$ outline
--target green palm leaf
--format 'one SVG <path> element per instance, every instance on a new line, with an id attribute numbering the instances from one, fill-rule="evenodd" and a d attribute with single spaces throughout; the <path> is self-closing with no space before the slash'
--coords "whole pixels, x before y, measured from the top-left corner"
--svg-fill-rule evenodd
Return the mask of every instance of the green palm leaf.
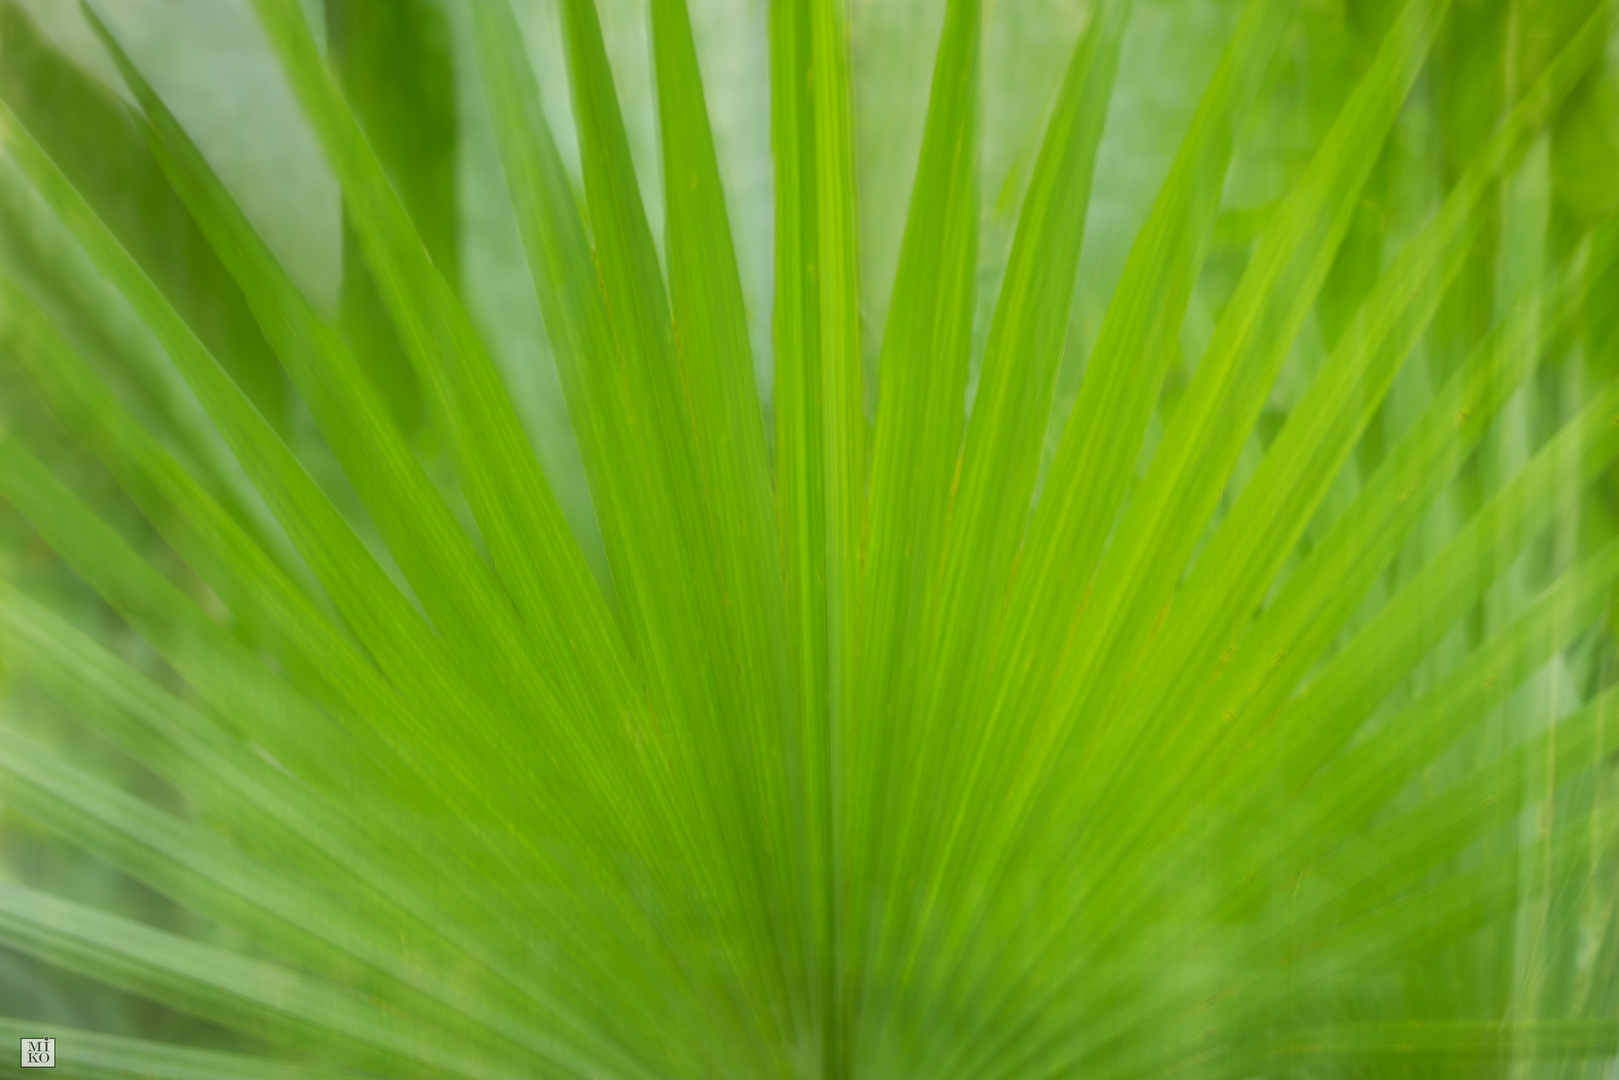
<path id="1" fill-rule="evenodd" d="M 1027 5 L 716 0 L 255 0 L 232 49 L 262 58 L 301 111 L 295 133 L 200 126 L 166 60 L 130 37 L 191 1 L 66 7 L 0 0 L 0 1014 L 6 1038 L 55 1037 L 60 1068 L 81 1077 L 963 1077 L 1606 1076 L 1619 1053 L 1619 686 L 1615 650 L 1618 248 L 1613 60 L 1619 11 L 1609 0 L 1347 2 L 1102 0 Z M 229 142 L 286 138 L 329 171 L 340 206 L 306 211 L 334 232 L 331 296 L 230 167 Z M 740 201 L 740 168 L 771 174 L 773 215 Z M 1035 41 L 1026 71 L 1006 69 L 1014 43 Z M 934 62 L 902 93 L 910 52 Z"/>

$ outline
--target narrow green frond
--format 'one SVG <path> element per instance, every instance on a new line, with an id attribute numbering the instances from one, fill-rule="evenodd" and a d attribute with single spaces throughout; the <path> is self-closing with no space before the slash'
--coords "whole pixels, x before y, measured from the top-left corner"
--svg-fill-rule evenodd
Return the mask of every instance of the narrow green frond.
<path id="1" fill-rule="evenodd" d="M 442 718 L 472 712 L 512 713 L 526 707 L 547 718 L 563 715 L 554 680 L 542 674 L 540 658 L 520 646 L 529 639 L 510 599 L 436 491 L 346 347 L 298 289 L 228 197 L 180 126 L 125 58 L 122 69 L 146 108 L 155 152 L 229 266 L 248 285 L 245 289 L 276 349 L 400 563 L 443 641 L 429 637 L 415 613 L 378 620 L 377 602 L 406 603 L 392 586 L 376 582 L 345 604 L 336 575 L 322 572 L 322 580 L 352 625 L 364 621 L 393 637 L 406 632 L 414 639 L 390 643 L 396 661 L 382 660 L 391 678 L 426 711 Z M 464 744 L 453 749 L 464 783 L 474 754 L 489 756 L 505 789 L 496 801 L 517 806 L 518 773 L 532 763 L 495 743 L 476 747 Z M 327 537 L 348 527 L 334 523 L 325 538 L 306 540 L 276 491 L 272 504 L 307 550 L 337 548 Z M 520 738 L 528 733 L 506 729 L 503 738 Z M 399 653 L 401 645 L 416 654 L 409 662 Z M 375 638 L 361 636 L 376 651 Z M 485 739 L 497 733 L 482 728 Z"/>
<path id="2" fill-rule="evenodd" d="M 1210 670 L 1235 643 L 1288 553 L 1298 541 L 1332 475 L 1340 469 L 1382 401 L 1399 368 L 1428 325 L 1482 227 L 1479 203 L 1497 176 L 1585 72 L 1611 21 L 1600 12 L 1478 155 L 1431 223 L 1409 242 L 1372 289 L 1357 316 L 1323 364 L 1259 466 L 1178 589 L 1166 625 L 1133 675 L 1112 727 L 1116 736 L 1092 751 L 1096 768 L 1122 777 L 1135 775 L 1119 756 L 1139 754 L 1154 715 L 1181 716 L 1198 688 L 1196 681 L 1175 679 L 1175 672 Z"/>
<path id="3" fill-rule="evenodd" d="M 34 182 L 166 347 L 257 486 L 282 521 L 351 626 L 388 672 L 409 688 L 433 668 L 422 661 L 423 650 L 430 654 L 439 648 L 429 643 L 430 631 L 288 449 L 215 362 L 189 328 L 38 147 L 18 126 L 8 126 L 8 146 L 28 169 Z"/>
<path id="4" fill-rule="evenodd" d="M 0 96 L 47 150 L 116 235 L 165 292 L 250 399 L 272 424 L 284 430 L 289 407 L 284 381 L 242 295 L 177 197 L 116 93 L 60 51 L 49 30 L 40 5 L 7 0 L 0 8 Z M 62 9 L 77 7 L 65 0 Z"/>
<path id="5" fill-rule="evenodd" d="M 1131 668 L 1130 660 L 1159 619 L 1278 371 L 1331 263 L 1370 168 L 1422 64 L 1448 5 L 1443 0 L 1408 4 L 1389 31 L 1375 64 L 1364 76 L 1301 181 L 1264 234 L 1177 411 L 1100 564 L 1062 674 L 1046 708 L 1053 719 L 1084 714 L 1089 703 L 1101 703 Z M 1095 731 L 1080 730 L 1072 738 L 1094 738 Z"/>
<path id="6" fill-rule="evenodd" d="M 992 321 L 978 385 L 949 491 L 944 537 L 933 566 L 925 567 L 931 594 L 923 608 L 911 616 L 922 624 L 914 646 L 928 661 L 907 707 L 918 712 L 918 746 L 902 748 L 903 756 L 916 755 L 923 769 L 947 768 L 960 751 L 949 747 L 955 710 L 965 704 L 974 664 L 985 658 L 983 630 L 999 621 L 1001 600 L 1012 579 L 1036 481 L 1044 427 L 1049 416 L 1083 242 L 1091 182 L 1123 38 L 1134 7 L 1130 0 L 1096 4 L 1075 47 L 1042 140 Z M 899 826 L 900 832 L 926 830 L 951 812 L 948 804 L 919 802 Z M 901 967 L 947 965 L 948 950 L 929 958 L 916 955 L 924 934 L 916 934 Z M 952 768 L 931 786 L 939 796 L 953 788 L 957 772 Z M 874 774 L 864 784 L 881 791 L 884 779 Z M 918 979 L 923 986 L 938 976 L 930 972 Z M 924 923 L 934 915 L 923 907 Z"/>
<path id="7" fill-rule="evenodd" d="M 863 409 L 855 140 L 847 7 L 843 0 L 769 0 L 771 147 L 775 181 L 774 403 L 776 503 L 805 804 L 809 829 L 810 901 L 814 922 L 821 1071 L 842 1078 L 852 1070 L 849 1005 L 845 1002 L 844 899 L 841 870 L 844 748 L 854 722 L 859 613 L 859 554 L 866 471 L 866 420 Z"/>
<path id="8" fill-rule="evenodd" d="M 1139 447 L 1165 375 L 1179 354 L 1179 322 L 1188 305 L 1219 205 L 1219 194 L 1240 124 L 1267 70 L 1288 18 L 1290 4 L 1261 0 L 1249 3 L 1209 85 L 1148 220 L 1137 236 L 1093 352 L 1020 556 L 1015 595 L 1009 603 L 1005 665 L 1014 664 L 1030 648 L 1024 637 L 1041 631 L 1053 613 L 1079 607 L 1130 481 Z"/>
<path id="9" fill-rule="evenodd" d="M 359 985 L 370 999 L 411 1020 L 418 1030 L 458 1038 L 518 1071 L 539 1057 L 561 1071 L 583 1074 L 595 1063 L 618 1057 L 595 1044 L 592 1056 L 575 1056 L 583 1038 L 557 1017 L 509 1011 L 496 996 L 459 976 L 456 956 L 414 925 L 397 923 L 375 897 L 360 911 L 353 892 L 338 900 L 240 854 L 223 841 L 54 758 L 15 733 L 1 733 L 0 781 L 11 803 L 71 841 L 221 925 L 238 930 L 287 964 Z M 282 822 L 294 832 L 326 828 L 319 814 Z M 626 1073 L 642 1072 L 633 1062 L 620 1058 L 613 1065 Z"/>
<path id="10" fill-rule="evenodd" d="M 265 668 L 249 649 L 213 624 L 183 593 L 137 555 L 109 526 L 64 488 L 15 438 L 0 434 L 0 490 L 71 563 L 241 732 L 261 742 L 320 789 L 337 790 L 346 783 L 375 789 L 377 771 L 339 727 Z"/>
<path id="11" fill-rule="evenodd" d="M 1478 1062 L 1482 1067 L 1510 1061 L 1548 1060 L 1612 1055 L 1619 1046 L 1619 1022 L 1603 1018 L 1581 1018 L 1568 1020 L 1480 1021 L 1408 1021 L 1392 1023 L 1346 1024 L 1302 1031 L 1271 1051 L 1276 1058 L 1302 1062 L 1326 1060 L 1389 1066 L 1425 1063 Z"/>
<path id="12" fill-rule="evenodd" d="M 51 1031 L 68 1053 L 61 1065 L 86 1080 L 144 1080 L 157 1076 L 167 1080 L 353 1080 L 354 1074 L 287 1059 L 280 1061 L 242 1054 L 211 1051 L 51 1025 Z M 0 1037 L 9 1042 L 31 1037 L 41 1026 L 35 1021 L 0 1017 Z"/>
<path id="13" fill-rule="evenodd" d="M 503 624 L 498 609 L 513 603 L 537 649 L 565 685 L 593 689 L 622 683 L 628 676 L 608 610 L 522 431 L 506 391 L 471 324 L 429 255 L 319 54 L 296 0 L 259 0 L 256 8 L 351 204 L 373 274 L 405 348 L 425 386 L 435 420 L 455 452 L 457 471 L 510 600 L 497 599 L 491 586 L 477 585 L 487 596 L 489 631 Z M 481 648 L 500 656 L 502 634 L 481 643 Z M 165 133 L 172 138 L 179 130 L 170 124 Z M 464 576 L 461 587 L 474 587 Z"/>
<path id="14" fill-rule="evenodd" d="M 843 749 L 858 766 L 851 771 L 846 848 L 851 874 L 853 926 L 867 925 L 863 912 L 891 859 L 906 860 L 915 816 L 933 813 L 910 778 L 928 777 L 933 759 L 925 751 L 932 726 L 919 701 L 931 638 L 926 615 L 944 548 L 964 422 L 964 394 L 970 356 L 980 213 L 978 171 L 981 16 L 978 0 L 956 0 L 948 6 L 936 62 L 934 87 L 880 359 L 880 386 L 861 554 L 861 575 L 857 703 L 863 722 Z M 876 974 L 880 953 L 899 930 L 887 924 L 893 909 L 879 913 L 870 940 L 853 939 L 847 944 L 864 982 Z M 895 782 L 895 762 L 908 758 L 918 764 Z"/>
<path id="15" fill-rule="evenodd" d="M 428 1063 L 445 1075 L 487 1080 L 525 1075 L 523 1071 L 490 1062 L 483 1052 L 436 1032 L 397 1025 L 384 1010 L 353 992 L 229 950 L 151 928 L 44 893 L 10 884 L 0 884 L 0 942 L 26 953 L 119 986 L 171 1001 L 198 1015 L 230 1024 L 270 1040 L 293 1045 L 330 1046 L 353 1055 L 359 1065 L 383 1071 L 414 1068 L 416 1063 Z"/>
<path id="16" fill-rule="evenodd" d="M 9 156 L 0 161 L 0 219 L 5 242 L 27 252 L 7 269 L 8 276 L 27 277 L 33 294 L 50 304 L 58 320 L 69 319 L 116 356 L 118 367 L 139 388 L 141 401 L 152 404 L 172 445 L 188 459 L 197 477 L 249 528 L 275 559 L 312 594 L 320 593 L 305 564 L 253 488 L 184 378 L 114 284 L 108 281 L 53 212 L 49 203 L 30 185 L 22 168 Z M 19 157 L 30 158 L 31 150 L 18 144 L 31 138 L 19 132 L 8 145 Z"/>

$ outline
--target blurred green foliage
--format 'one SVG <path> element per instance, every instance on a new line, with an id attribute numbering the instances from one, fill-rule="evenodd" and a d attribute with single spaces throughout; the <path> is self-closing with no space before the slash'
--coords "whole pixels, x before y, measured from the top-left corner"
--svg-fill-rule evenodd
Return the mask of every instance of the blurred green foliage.
<path id="1" fill-rule="evenodd" d="M 1606 1077 L 1619 1059 L 1614 579 L 1619 578 L 1619 11 L 1610 0 L 150 0 L 0 4 L 0 957 L 0 1028 L 55 1037 L 68 1075 Z"/>

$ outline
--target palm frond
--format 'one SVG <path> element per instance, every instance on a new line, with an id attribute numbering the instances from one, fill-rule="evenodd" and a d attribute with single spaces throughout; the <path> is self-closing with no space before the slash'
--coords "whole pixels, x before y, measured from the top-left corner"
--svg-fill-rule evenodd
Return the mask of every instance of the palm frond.
<path id="1" fill-rule="evenodd" d="M 68 1075 L 92 1077 L 1035 1077 L 1604 1076 L 1619 1058 L 1615 624 L 1619 230 L 1601 186 L 1619 177 L 1612 2 L 1099 0 L 894 6 L 934 63 L 898 101 L 899 66 L 875 79 L 871 0 L 770 0 L 759 23 L 732 1 L 254 0 L 252 41 L 301 113 L 296 135 L 332 177 L 336 290 L 324 293 L 184 109 L 159 57 L 129 40 L 138 13 L 90 0 L 81 14 L 0 0 L 0 1013 L 6 1038 L 54 1037 Z M 544 342 L 567 423 L 541 432 L 509 347 L 529 316 L 495 312 L 486 269 L 523 258 Z M 773 176 L 772 235 L 736 199 L 739 159 Z M 769 140 L 736 142 L 737 92 L 768 96 Z M 753 26 L 769 73 L 714 70 Z M 1007 46 L 1046 21 L 1029 73 L 1006 71 Z M 1218 25 L 1223 33 L 1176 62 L 1175 36 Z M 626 36 L 645 32 L 647 71 L 626 74 Z M 749 276 L 769 250 L 773 287 Z"/>

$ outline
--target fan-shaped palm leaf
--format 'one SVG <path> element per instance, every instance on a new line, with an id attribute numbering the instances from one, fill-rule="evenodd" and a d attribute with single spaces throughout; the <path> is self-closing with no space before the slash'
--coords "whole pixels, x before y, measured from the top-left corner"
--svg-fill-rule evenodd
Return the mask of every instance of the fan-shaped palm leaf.
<path id="1" fill-rule="evenodd" d="M 895 6 L 938 38 L 924 111 L 871 120 L 869 0 L 771 0 L 760 28 L 769 79 L 713 73 L 747 5 L 656 0 L 629 19 L 651 45 L 648 77 L 625 73 L 623 4 L 556 0 L 554 27 L 511 0 L 325 0 L 253 1 L 257 24 L 341 198 L 341 289 L 323 296 L 187 122 L 114 3 L 83 10 L 110 63 L 90 75 L 12 0 L 0 1 L 0 342 L 7 382 L 0 477 L 15 552 L 0 588 L 0 787 L 8 852 L 0 904 L 7 1038 L 55 1037 L 61 1066 L 77 1076 L 839 1077 L 1605 1075 L 1619 1049 L 1612 592 L 1619 570 L 1609 476 L 1619 452 L 1619 291 L 1611 64 L 1618 12 L 1608 1 L 1183 5 L 1225 35 L 1184 72 L 1167 70 L 1174 4 Z M 567 423 L 536 432 L 536 383 L 502 350 L 535 337 L 479 267 L 520 244 Z M 753 93 L 768 130 L 774 230 L 762 243 L 738 192 L 735 117 Z M 890 152 L 859 158 L 873 129 L 916 136 L 904 218 L 881 218 Z M 1068 53 L 1043 105 L 1003 63 L 1046 20 L 1034 67 Z M 490 227 L 475 235 L 455 191 L 470 175 Z M 147 1012 L 99 1025 L 75 997 Z M 1020 100 L 1029 138 L 990 125 Z M 1141 96 L 1156 80 L 1178 103 L 1156 114 Z M 1150 134 L 1174 153 L 1136 161 Z"/>

